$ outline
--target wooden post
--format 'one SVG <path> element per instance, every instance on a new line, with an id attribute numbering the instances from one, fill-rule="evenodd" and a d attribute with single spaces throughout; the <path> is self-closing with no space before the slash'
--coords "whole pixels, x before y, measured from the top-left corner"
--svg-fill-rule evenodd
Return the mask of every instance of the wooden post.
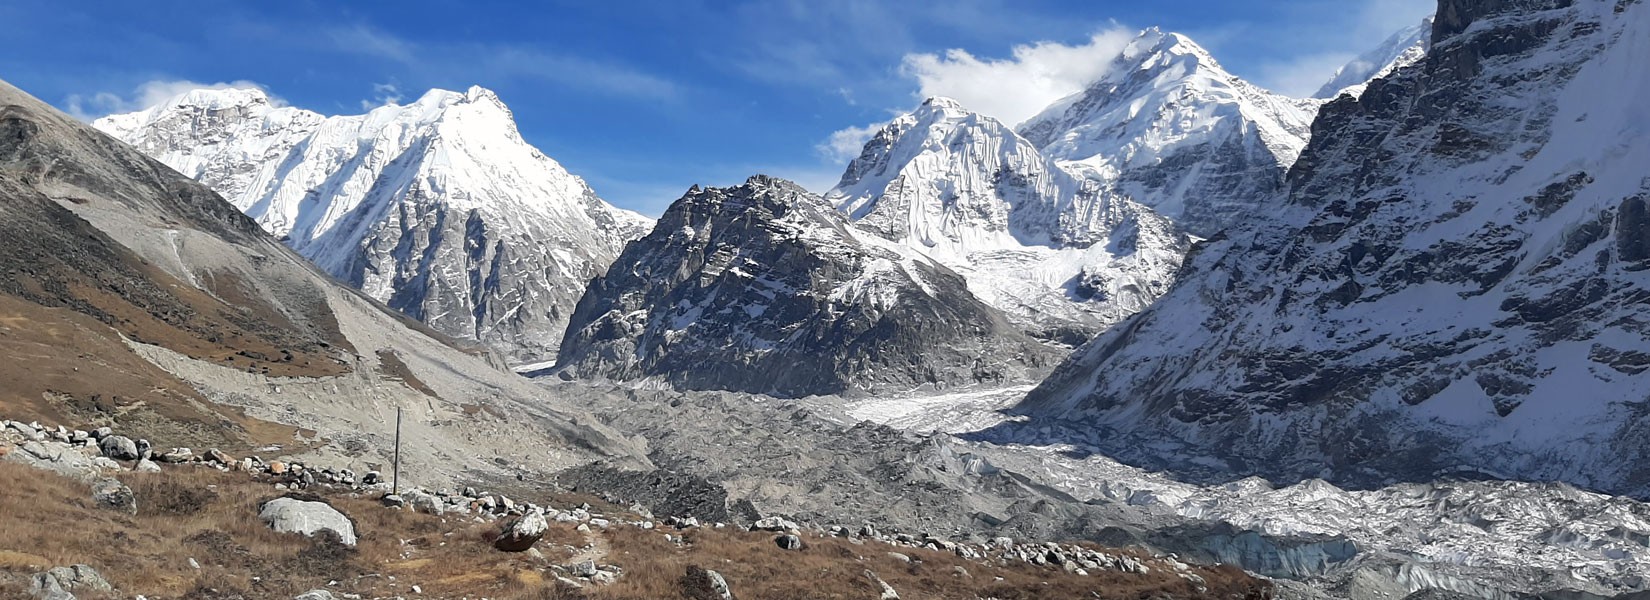
<path id="1" fill-rule="evenodd" d="M 398 494 L 399 488 L 399 458 L 401 443 L 401 432 L 402 410 L 399 406 L 397 412 L 394 453 L 392 468 L 392 494 Z"/>

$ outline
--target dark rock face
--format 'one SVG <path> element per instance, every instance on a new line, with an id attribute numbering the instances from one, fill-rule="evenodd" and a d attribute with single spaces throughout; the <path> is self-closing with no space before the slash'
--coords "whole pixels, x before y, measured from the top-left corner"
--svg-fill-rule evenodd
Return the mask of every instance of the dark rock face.
<path id="1" fill-rule="evenodd" d="M 1153 307 L 1086 346 L 1029 396 L 1021 411 L 1083 423 L 1105 450 L 1133 462 L 1188 469 L 1192 455 L 1230 471 L 1288 480 L 1322 476 L 1351 487 L 1456 472 L 1481 472 L 1504 478 L 1559 479 L 1615 493 L 1650 495 L 1650 470 L 1638 465 L 1650 450 L 1636 442 L 1650 423 L 1639 405 L 1650 393 L 1650 378 L 1641 377 L 1650 328 L 1642 309 L 1650 286 L 1639 274 L 1650 258 L 1644 163 L 1650 159 L 1642 95 L 1650 80 L 1628 63 L 1650 32 L 1643 3 L 1617 11 L 1615 1 L 1445 0 L 1440 7 L 1432 53 L 1421 63 L 1371 84 L 1360 98 L 1344 97 L 1323 107 L 1306 150 L 1290 173 L 1288 209 L 1203 244 L 1189 259 L 1180 284 Z M 1007 425 L 985 436 L 1026 440 L 1045 424 Z M 1166 453 L 1151 440 L 1184 449 Z"/>
<path id="2" fill-rule="evenodd" d="M 685 389 L 745 391 L 787 397 L 844 393 L 850 390 L 996 382 L 1024 377 L 1048 362 L 1052 352 L 1007 326 L 1000 314 L 973 297 L 958 274 L 889 242 L 858 231 L 827 203 L 790 182 L 758 176 L 735 188 L 693 189 L 668 210 L 652 233 L 628 247 L 606 276 L 593 280 L 572 317 L 557 367 L 565 376 L 624 380 L 657 378 Z"/>

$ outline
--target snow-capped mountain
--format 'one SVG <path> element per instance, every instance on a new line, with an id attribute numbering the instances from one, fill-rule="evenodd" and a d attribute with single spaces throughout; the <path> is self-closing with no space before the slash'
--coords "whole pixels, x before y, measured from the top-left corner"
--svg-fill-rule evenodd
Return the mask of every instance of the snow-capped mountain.
<path id="1" fill-rule="evenodd" d="M 0 80 L 0 262 L 1 358 L 0 403 L 7 412 L 72 424 L 96 417 L 138 437 L 181 440 L 230 448 L 285 444 L 281 454 L 301 461 L 319 457 L 361 470 L 390 460 L 391 444 L 400 437 L 393 415 L 405 408 L 407 445 L 399 451 L 402 484 L 449 485 L 458 478 L 514 476 L 524 467 L 552 471 L 598 461 L 646 469 L 645 448 L 597 422 L 573 394 L 551 392 L 507 372 L 326 276 L 208 188 Z M 304 431 L 320 444 L 291 444 L 294 431 Z"/>
<path id="2" fill-rule="evenodd" d="M 1357 486 L 1467 472 L 1505 478 L 1566 481 L 1610 493 L 1650 496 L 1650 415 L 1643 403 L 1650 394 L 1650 327 L 1642 308 L 1650 293 L 1650 117 L 1650 69 L 1650 4 L 1634 0 L 1554 2 L 1442 0 L 1428 55 L 1416 66 L 1372 83 L 1362 97 L 1343 96 L 1325 106 L 1314 126 L 1312 141 L 1290 173 L 1289 200 L 1263 221 L 1230 230 L 1193 253 L 1178 285 L 1158 303 L 1079 350 L 1016 409 L 1049 420 L 1067 419 L 1101 448 L 1133 463 L 1292 479 L 1317 476 Z M 1045 425 L 1005 425 L 1000 435 L 1032 437 Z"/>
<path id="3" fill-rule="evenodd" d="M 825 200 L 787 181 L 757 175 L 736 188 L 694 188 L 668 208 L 651 234 L 628 246 L 606 275 L 592 282 L 573 316 L 556 368 L 566 377 L 623 379 L 659 379 L 685 389 L 746 391 L 788 397 L 1020 380 L 1045 372 L 1059 354 L 1010 327 L 997 312 L 970 294 L 962 277 L 918 253 L 855 228 Z"/>
<path id="4" fill-rule="evenodd" d="M 381 107 L 363 115 L 329 117 L 297 108 L 276 106 L 257 89 L 195 90 L 144 111 L 99 119 L 94 125 L 219 192 L 270 232 L 329 273 L 448 335 L 482 342 L 521 364 L 553 358 L 570 313 L 587 281 L 603 272 L 627 242 L 645 233 L 650 220 L 604 203 L 583 181 L 521 139 L 509 110 L 491 91 L 476 87 L 463 93 L 433 90 L 409 105 Z"/>
<path id="5" fill-rule="evenodd" d="M 1044 337 L 1058 337 L 1064 329 L 1092 333 L 1145 307 L 1168 288 L 1191 241 L 1173 223 L 1136 202 L 1106 194 L 1097 184 L 1079 179 L 1047 161 L 1032 144 L 996 119 L 968 111 L 950 98 L 931 98 L 913 112 L 895 119 L 872 138 L 826 197 L 859 226 L 925 254 L 964 275 L 972 292 Z"/>
<path id="6" fill-rule="evenodd" d="M 1331 78 L 1313 97 L 1328 100 L 1343 94 L 1360 95 L 1372 79 L 1388 77 L 1398 69 L 1415 64 L 1426 54 L 1431 38 L 1433 17 L 1429 16 L 1417 25 L 1406 28 L 1394 34 L 1377 47 L 1361 55 L 1339 69 Z"/>
<path id="7" fill-rule="evenodd" d="M 1267 91 L 1228 73 L 1202 48 L 1185 36 L 1151 29 L 1143 32 L 1118 55 L 1105 75 L 1082 92 L 1066 97 L 1015 128 L 1050 160 L 1099 186 L 1098 193 L 1147 205 L 1199 237 L 1210 237 L 1282 194 L 1285 173 L 1305 146 L 1319 101 L 1290 99 Z"/>

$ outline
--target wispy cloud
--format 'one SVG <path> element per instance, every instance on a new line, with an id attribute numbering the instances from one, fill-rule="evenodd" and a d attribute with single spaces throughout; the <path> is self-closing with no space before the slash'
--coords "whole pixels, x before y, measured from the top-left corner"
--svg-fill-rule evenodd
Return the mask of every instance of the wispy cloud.
<path id="1" fill-rule="evenodd" d="M 825 140 L 815 146 L 816 153 L 820 158 L 834 164 L 845 163 L 859 157 L 866 143 L 889 123 L 885 121 L 861 127 L 851 126 L 834 132 Z"/>
<path id="2" fill-rule="evenodd" d="M 352 26 L 332 27 L 323 31 L 323 35 L 340 51 L 381 58 L 399 62 L 411 62 L 417 60 L 415 47 L 413 43 L 399 37 L 366 25 L 357 24 Z"/>
<path id="3" fill-rule="evenodd" d="M 444 77 L 454 74 L 464 74 L 463 78 L 486 82 L 512 78 L 535 79 L 566 87 L 584 89 L 611 95 L 653 98 L 667 98 L 677 94 L 680 88 L 670 80 L 616 62 L 587 57 L 551 53 L 527 46 L 484 43 L 419 43 L 367 25 L 355 25 L 326 29 L 325 39 L 336 50 L 395 63 L 410 72 Z"/>
<path id="4" fill-rule="evenodd" d="M 669 98 L 680 92 L 678 86 L 667 79 L 612 63 L 575 56 L 552 54 L 525 48 L 496 47 L 478 49 L 482 62 L 478 68 L 485 72 L 503 76 L 533 77 L 565 86 L 596 90 L 618 95 L 657 98 Z"/>
<path id="5" fill-rule="evenodd" d="M 65 112 L 82 121 L 89 121 L 112 114 L 143 110 L 160 104 L 186 92 L 198 89 L 258 89 L 264 91 L 273 105 L 280 106 L 287 104 L 280 98 L 268 93 L 267 87 L 259 83 L 245 80 L 227 82 L 205 83 L 180 79 L 165 80 L 151 80 L 126 93 L 103 91 L 86 94 L 71 94 L 64 101 Z"/>
<path id="6" fill-rule="evenodd" d="M 1073 45 L 1047 41 L 1015 46 L 1009 58 L 982 59 L 962 49 L 952 49 L 940 54 L 911 54 L 904 58 L 902 72 L 917 81 L 920 96 L 945 96 L 957 100 L 970 109 L 996 118 L 1012 125 L 1026 120 L 1059 99 L 1082 90 L 1105 73 L 1114 59 L 1134 36 L 1134 32 L 1114 26 L 1094 34 L 1084 43 Z"/>
<path id="7" fill-rule="evenodd" d="M 362 99 L 361 104 L 362 110 L 369 111 L 378 107 L 399 105 L 404 96 L 397 83 L 372 83 L 372 96 L 368 99 Z"/>

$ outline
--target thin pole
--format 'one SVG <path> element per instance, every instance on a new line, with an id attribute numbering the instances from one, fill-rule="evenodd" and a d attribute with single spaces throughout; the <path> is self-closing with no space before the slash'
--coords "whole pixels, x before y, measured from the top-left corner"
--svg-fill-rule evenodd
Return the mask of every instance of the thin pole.
<path id="1" fill-rule="evenodd" d="M 401 443 L 401 431 L 402 409 L 397 407 L 396 427 L 392 478 L 392 495 L 398 495 L 399 469 L 399 458 Z"/>

